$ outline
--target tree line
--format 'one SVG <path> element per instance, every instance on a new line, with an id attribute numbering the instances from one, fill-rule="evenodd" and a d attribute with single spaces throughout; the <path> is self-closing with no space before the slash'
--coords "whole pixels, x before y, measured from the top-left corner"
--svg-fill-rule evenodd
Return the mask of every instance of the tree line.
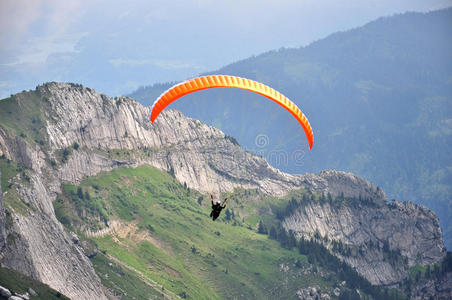
<path id="1" fill-rule="evenodd" d="M 290 216 L 299 208 L 308 204 L 318 203 L 322 206 L 328 203 L 331 206 L 335 208 L 339 208 L 347 205 L 354 208 L 357 208 L 363 205 L 366 206 L 376 206 L 376 203 L 370 198 L 363 197 L 360 195 L 357 197 L 345 197 L 343 191 L 338 197 L 334 197 L 328 192 L 325 196 L 325 194 L 316 195 L 311 193 L 304 193 L 297 201 L 297 198 L 293 196 L 284 207 L 272 207 L 277 219 L 281 221 Z"/>

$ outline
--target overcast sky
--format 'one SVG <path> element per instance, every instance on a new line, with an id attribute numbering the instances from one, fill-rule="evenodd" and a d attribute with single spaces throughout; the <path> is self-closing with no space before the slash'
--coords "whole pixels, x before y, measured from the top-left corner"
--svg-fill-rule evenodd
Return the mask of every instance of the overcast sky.
<path id="1" fill-rule="evenodd" d="M 43 82 L 55 80 L 79 82 L 108 93 L 113 96 L 132 91 L 139 86 L 165 81 L 178 80 L 218 68 L 234 61 L 282 47 L 299 47 L 338 31 L 354 28 L 382 16 L 387 16 L 408 11 L 430 11 L 452 6 L 452 0 L 183 0 L 179 1 L 159 0 L 136 0 L 128 1 L 96 0 L 0 0 L 0 98 L 23 89 L 30 89 Z"/>

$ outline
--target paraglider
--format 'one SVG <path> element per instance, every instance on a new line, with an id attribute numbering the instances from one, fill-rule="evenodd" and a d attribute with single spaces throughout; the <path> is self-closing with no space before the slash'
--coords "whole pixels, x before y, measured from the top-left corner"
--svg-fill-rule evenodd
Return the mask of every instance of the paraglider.
<path id="1" fill-rule="evenodd" d="M 264 84 L 244 78 L 226 75 L 209 75 L 191 79 L 175 85 L 160 95 L 160 96 L 154 103 L 151 112 L 150 119 L 153 123 L 157 117 L 169 104 L 183 96 L 193 92 L 211 88 L 228 87 L 244 89 L 257 93 L 266 97 L 280 105 L 290 112 L 301 125 L 306 135 L 310 150 L 313 145 L 313 132 L 308 120 L 298 107 L 286 97 L 277 91 Z"/>
<path id="2" fill-rule="evenodd" d="M 210 216 L 214 222 L 217 218 L 218 218 L 221 212 L 226 206 L 226 202 L 228 198 L 225 198 L 223 202 L 223 205 L 219 200 L 215 202 L 214 202 L 212 193 L 211 195 L 210 193 L 212 209 Z"/>

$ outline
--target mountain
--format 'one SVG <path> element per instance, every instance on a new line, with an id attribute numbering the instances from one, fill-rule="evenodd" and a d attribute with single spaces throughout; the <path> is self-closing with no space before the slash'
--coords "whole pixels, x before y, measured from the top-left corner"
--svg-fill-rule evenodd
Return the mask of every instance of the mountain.
<path id="1" fill-rule="evenodd" d="M 302 48 L 273 51 L 234 63 L 211 73 L 241 76 L 262 82 L 283 93 L 299 106 L 309 119 L 314 131 L 314 148 L 309 152 L 303 133 L 298 124 L 286 111 L 262 97 L 248 92 L 224 89 L 209 90 L 185 96 L 182 101 L 176 101 L 172 106 L 187 115 L 219 128 L 236 139 L 247 150 L 265 157 L 274 167 L 290 173 L 318 172 L 325 169 L 339 169 L 355 173 L 375 183 L 386 191 L 391 199 L 402 199 L 425 205 L 437 213 L 443 228 L 447 247 L 452 248 L 451 172 L 452 168 L 451 154 L 452 83 L 452 41 L 450 37 L 452 25 L 452 8 L 426 13 L 408 13 L 379 19 L 359 28 L 337 33 Z M 145 105 L 150 105 L 170 84 L 160 84 L 143 88 L 130 95 Z"/>
<path id="2" fill-rule="evenodd" d="M 150 110 L 128 97 L 112 98 L 77 84 L 63 83 L 47 83 L 32 91 L 21 93 L 0 101 L 0 168 L 1 172 L 0 215 L 0 264 L 21 272 L 74 299 L 103 299 L 129 295 L 138 298 L 150 295 L 155 298 L 251 298 L 274 297 L 284 299 L 311 294 L 328 297 L 355 295 L 357 290 L 367 295 L 385 295 L 395 298 L 403 297 L 399 292 L 372 285 L 395 287 L 409 295 L 414 288 L 406 288 L 405 280 L 416 286 L 429 283 L 433 291 L 448 274 L 448 262 L 437 217 L 427 208 L 409 203 L 389 202 L 380 188 L 351 173 L 329 170 L 316 174 L 294 175 L 284 173 L 270 166 L 263 158 L 244 151 L 233 137 L 173 110 L 165 111 L 153 125 L 147 118 Z M 216 198 L 230 193 L 229 208 L 215 224 L 208 218 L 209 208 L 207 192 L 214 192 Z M 439 269 L 436 280 L 422 273 L 415 281 L 410 279 L 417 269 Z M 270 238 L 255 231 L 260 220 L 270 229 Z"/>

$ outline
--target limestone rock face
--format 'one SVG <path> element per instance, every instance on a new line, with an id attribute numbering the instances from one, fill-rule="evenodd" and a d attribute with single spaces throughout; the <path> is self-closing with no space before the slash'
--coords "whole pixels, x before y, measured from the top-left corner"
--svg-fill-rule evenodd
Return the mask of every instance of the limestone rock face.
<path id="1" fill-rule="evenodd" d="M 1 286 L 0 287 L 0 296 L 4 297 L 5 298 L 9 298 L 12 294 L 9 290 Z"/>
<path id="2" fill-rule="evenodd" d="M 113 100 L 90 89 L 75 89 L 69 84 L 49 84 L 40 88 L 42 93 L 47 95 L 52 109 L 47 127 L 51 149 L 57 150 L 72 146 L 76 142 L 79 146 L 79 150 L 73 152 L 68 161 L 58 171 L 58 177 L 67 182 L 77 183 L 84 177 L 122 165 L 132 166 L 147 163 L 171 172 L 181 182 L 186 182 L 189 187 L 205 192 L 210 191 L 217 192 L 230 190 L 237 186 L 262 189 L 271 194 L 283 194 L 300 184 L 300 177 L 281 173 L 267 164 L 265 160 L 244 152 L 239 146 L 229 141 L 221 131 L 184 116 L 180 112 L 168 110 L 162 113 L 153 125 L 149 120 L 149 108 L 142 106 L 132 99 L 124 98 Z M 131 156 L 113 159 L 109 158 L 103 153 L 108 149 L 125 149 L 135 153 Z M 142 155 L 144 150 L 148 151 L 146 155 Z"/>
<path id="3" fill-rule="evenodd" d="M 326 194 L 330 193 L 334 197 L 340 196 L 357 198 L 370 199 L 377 205 L 383 205 L 386 201 L 386 196 L 380 188 L 365 180 L 351 173 L 334 170 L 326 170 L 316 174 L 312 174 L 300 175 L 302 182 L 300 186 L 315 193 Z"/>
<path id="4" fill-rule="evenodd" d="M 26 214 L 22 213 L 15 213 L 13 225 L 8 231 L 13 232 L 15 237 L 3 253 L 2 263 L 33 277 L 47 284 L 53 288 L 74 299 L 106 299 L 99 279 L 95 273 L 89 260 L 80 247 L 73 242 L 72 237 L 57 220 L 53 211 L 52 200 L 38 175 L 33 174 L 30 180 L 30 185 L 17 185 L 22 201 L 32 207 L 33 211 Z"/>
<path id="5" fill-rule="evenodd" d="M 345 244 L 360 245 L 370 239 L 377 241 L 388 239 L 391 249 L 399 249 L 411 264 L 433 262 L 443 256 L 442 239 L 437 218 L 425 208 L 411 204 L 396 204 L 395 208 L 387 206 L 385 194 L 376 186 L 350 173 L 330 170 L 316 174 L 294 175 L 283 173 L 272 167 L 262 158 L 243 151 L 234 141 L 219 130 L 187 117 L 174 110 L 164 110 L 153 124 L 149 120 L 149 108 L 141 105 L 132 99 L 123 97 L 112 99 L 89 88 L 67 83 L 50 83 L 37 87 L 32 97 L 27 97 L 27 93 L 18 94 L 14 98 L 21 106 L 28 105 L 30 101 L 41 101 L 39 107 L 45 107 L 43 125 L 46 136 L 41 144 L 20 136 L 12 130 L 0 126 L 0 154 L 24 167 L 29 181 L 18 178 L 12 184 L 26 210 L 22 211 L 11 209 L 12 223 L 11 228 L 5 229 L 4 209 L 0 205 L 0 246 L 5 246 L 0 256 L 1 263 L 14 268 L 48 284 L 73 299 L 105 299 L 100 281 L 78 243 L 74 243 L 70 235 L 56 219 L 52 204 L 63 182 L 76 184 L 86 177 L 121 166 L 135 166 L 150 164 L 173 175 L 177 180 L 196 190 L 218 193 L 232 190 L 237 187 L 260 190 L 271 195 L 282 196 L 294 189 L 304 188 L 316 193 L 329 193 L 333 196 L 358 197 L 372 200 L 374 208 L 361 210 L 349 207 L 338 210 L 328 206 L 306 207 L 285 221 L 285 227 L 296 231 L 299 235 L 310 234 L 316 229 L 334 239 L 343 239 Z M 400 270 L 378 262 L 378 257 L 369 257 L 369 262 L 362 258 L 351 259 L 344 258 L 374 283 L 390 284 L 403 276 L 405 270 Z M 11 243 L 5 243 L 4 233 L 15 236 Z"/>
<path id="6" fill-rule="evenodd" d="M 39 87 L 40 93 L 46 95 L 51 107 L 47 129 L 51 149 L 56 150 L 63 149 L 77 143 L 80 149 L 73 152 L 69 159 L 58 171 L 58 178 L 71 183 L 77 183 L 84 177 L 122 165 L 133 166 L 148 163 L 172 173 L 181 182 L 186 182 L 189 187 L 204 192 L 219 192 L 231 190 L 235 187 L 258 188 L 269 194 L 276 195 L 284 195 L 291 189 L 303 187 L 315 190 L 327 190 L 334 195 L 338 195 L 342 192 L 347 196 L 362 194 L 384 199 L 384 194 L 369 183 L 352 174 L 338 171 L 324 171 L 318 175 L 310 174 L 304 176 L 286 174 L 268 165 L 265 159 L 245 152 L 219 130 L 184 116 L 179 111 L 165 110 L 152 125 L 149 120 L 149 109 L 128 98 L 111 99 L 90 89 L 76 88 L 69 84 L 53 83 Z M 136 155 L 112 159 L 105 155 L 105 149 L 128 149 Z"/>
<path id="7" fill-rule="evenodd" d="M 326 237 L 330 240 L 341 241 L 349 250 L 347 254 L 336 253 L 339 257 L 347 262 L 372 283 L 380 285 L 394 285 L 407 276 L 407 266 L 432 264 L 442 259 L 445 254 L 440 226 L 437 216 L 425 207 L 406 202 L 402 203 L 395 201 L 391 204 L 379 203 L 363 203 L 355 205 L 343 205 L 338 207 L 333 204 L 308 203 L 284 220 L 283 225 L 287 230 L 293 230 L 298 237 L 310 238 L 317 232 L 321 237 Z M 393 257 L 398 257 L 403 260 L 398 262 Z M 331 247 L 331 244 L 325 243 Z"/>
<path id="8" fill-rule="evenodd" d="M 3 201 L 3 196 L 1 184 L 0 185 L 0 260 L 1 258 L 1 253 L 3 253 L 4 249 L 6 246 L 6 219 L 4 206 Z M 1 171 L 0 169 L 0 183 L 1 181 Z"/>

